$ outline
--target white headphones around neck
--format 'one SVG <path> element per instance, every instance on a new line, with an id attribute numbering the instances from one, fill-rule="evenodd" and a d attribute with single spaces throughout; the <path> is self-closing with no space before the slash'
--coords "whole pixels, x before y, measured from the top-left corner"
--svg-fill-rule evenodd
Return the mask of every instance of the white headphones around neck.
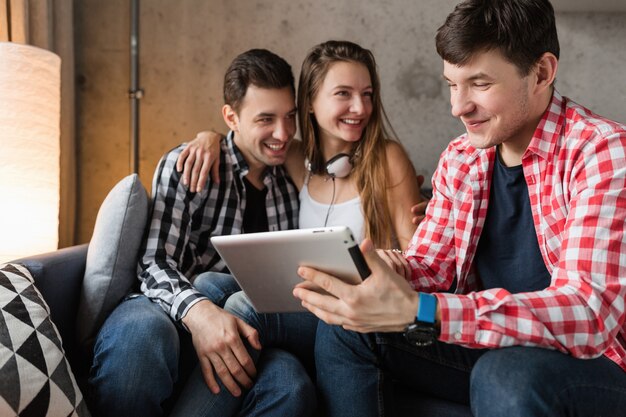
<path id="1" fill-rule="evenodd" d="M 343 178 L 347 177 L 350 173 L 353 167 L 350 155 L 345 153 L 341 153 L 336 155 L 327 161 L 324 170 L 326 174 L 332 178 Z M 310 172 L 312 171 L 312 167 L 310 161 L 307 159 L 305 162 L 306 169 Z"/>
<path id="2" fill-rule="evenodd" d="M 341 153 L 336 155 L 326 162 L 325 172 L 332 178 L 343 178 L 347 177 L 350 173 L 353 166 L 349 154 Z"/>

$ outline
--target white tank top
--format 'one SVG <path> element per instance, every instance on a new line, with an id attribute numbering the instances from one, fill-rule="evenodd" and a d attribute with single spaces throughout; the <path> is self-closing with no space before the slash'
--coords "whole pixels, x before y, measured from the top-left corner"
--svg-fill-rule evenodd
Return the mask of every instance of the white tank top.
<path id="1" fill-rule="evenodd" d="M 335 204 L 331 207 L 327 204 L 317 202 L 309 195 L 306 181 L 299 194 L 300 203 L 299 220 L 299 228 L 312 228 L 324 226 L 326 216 L 328 216 L 327 226 L 348 226 L 351 230 L 356 241 L 359 243 L 364 240 L 364 217 L 362 211 L 360 196 L 355 198 L 341 203 Z"/>

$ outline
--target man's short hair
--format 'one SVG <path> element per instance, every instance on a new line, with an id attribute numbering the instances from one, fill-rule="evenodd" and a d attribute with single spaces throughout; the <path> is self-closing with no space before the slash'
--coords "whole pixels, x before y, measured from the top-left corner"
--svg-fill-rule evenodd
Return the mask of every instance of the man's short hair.
<path id="1" fill-rule="evenodd" d="M 455 65 L 465 65 L 476 53 L 497 50 L 510 62 L 515 65 L 523 76 L 528 75 L 533 66 L 545 52 L 552 52 L 558 59 L 560 51 L 553 8 L 548 0 L 467 0 L 458 4 L 437 32 L 436 39 L 437 53 L 446 61 Z"/>
<path id="2" fill-rule="evenodd" d="M 295 86 L 293 74 L 290 66 L 284 59 L 273 53 L 264 49 L 251 49 L 241 54 L 234 59 L 227 70 L 224 79 L 223 94 L 224 92 L 224 102 L 229 105 L 238 113 L 241 105 L 250 84 L 257 86 L 255 87 L 270 89 L 281 89 L 286 87 L 290 87 L 295 97 Z"/>

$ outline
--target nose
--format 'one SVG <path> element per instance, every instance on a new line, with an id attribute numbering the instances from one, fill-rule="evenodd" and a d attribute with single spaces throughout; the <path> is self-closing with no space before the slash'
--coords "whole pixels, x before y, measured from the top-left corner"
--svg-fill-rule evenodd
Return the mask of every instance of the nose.
<path id="1" fill-rule="evenodd" d="M 273 132 L 273 138 L 279 140 L 283 142 L 289 141 L 293 137 L 295 133 L 295 126 L 292 118 L 289 119 L 277 121 L 275 128 Z"/>
<path id="2" fill-rule="evenodd" d="M 471 113 L 474 109 L 475 105 L 470 94 L 468 90 L 463 88 L 459 88 L 455 90 L 451 90 L 451 94 L 450 98 L 451 104 L 451 112 L 453 116 L 459 118 L 464 115 Z"/>
<path id="3" fill-rule="evenodd" d="M 359 114 L 363 113 L 363 112 L 365 108 L 364 98 L 357 94 L 355 94 L 352 99 L 351 101 L 350 110 L 352 113 Z"/>

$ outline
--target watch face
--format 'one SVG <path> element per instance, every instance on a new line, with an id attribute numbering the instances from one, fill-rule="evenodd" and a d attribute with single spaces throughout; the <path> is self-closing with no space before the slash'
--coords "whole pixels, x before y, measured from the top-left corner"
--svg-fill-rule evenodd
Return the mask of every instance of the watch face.
<path id="1" fill-rule="evenodd" d="M 420 322 L 416 322 L 408 326 L 405 331 L 404 335 L 407 341 L 418 346 L 428 346 L 432 344 L 437 337 L 436 330 L 432 324 L 424 323 Z"/>

